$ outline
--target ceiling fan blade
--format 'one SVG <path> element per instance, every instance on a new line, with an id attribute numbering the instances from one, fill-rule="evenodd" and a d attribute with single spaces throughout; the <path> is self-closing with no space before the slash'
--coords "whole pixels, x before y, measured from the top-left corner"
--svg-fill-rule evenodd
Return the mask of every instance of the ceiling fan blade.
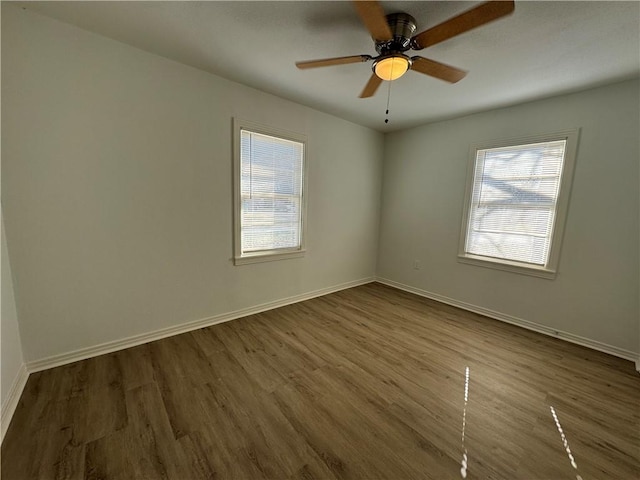
<path id="1" fill-rule="evenodd" d="M 356 55 L 354 56 L 349 56 L 315 60 L 299 62 L 296 62 L 296 66 L 300 69 L 312 68 L 329 66 L 363 62 L 369 61 L 373 58 L 368 55 Z"/>
<path id="2" fill-rule="evenodd" d="M 378 77 L 375 73 L 373 73 L 363 90 L 359 96 L 361 98 L 365 98 L 372 97 L 376 92 L 378 88 L 382 81 L 382 79 Z"/>
<path id="3" fill-rule="evenodd" d="M 467 72 L 445 64 L 419 56 L 414 56 L 412 59 L 412 64 L 410 69 L 451 83 L 455 83 L 457 82 L 466 76 Z"/>
<path id="4" fill-rule="evenodd" d="M 422 49 L 441 42 L 448 39 L 500 18 L 513 12 L 515 7 L 513 0 L 506 1 L 492 1 L 486 2 L 423 32 L 416 35 L 412 38 L 414 49 Z"/>
<path id="5" fill-rule="evenodd" d="M 353 0 L 353 3 L 362 21 L 373 37 L 377 41 L 387 41 L 392 39 L 393 37 L 391 30 L 387 22 L 383 8 L 378 1 L 373 1 Z"/>

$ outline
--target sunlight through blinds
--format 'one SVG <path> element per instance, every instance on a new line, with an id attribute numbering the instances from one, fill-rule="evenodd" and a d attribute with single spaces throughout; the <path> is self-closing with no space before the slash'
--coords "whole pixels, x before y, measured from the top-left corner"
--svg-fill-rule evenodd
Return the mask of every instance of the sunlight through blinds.
<path id="1" fill-rule="evenodd" d="M 471 206 L 465 251 L 471 254 L 544 266 L 548 261 L 566 144 L 566 140 L 478 150 L 476 156 Z"/>
<path id="2" fill-rule="evenodd" d="M 243 253 L 252 252 L 301 248 L 303 162 L 303 143 L 242 130 L 240 159 L 241 165 L 241 248 Z"/>

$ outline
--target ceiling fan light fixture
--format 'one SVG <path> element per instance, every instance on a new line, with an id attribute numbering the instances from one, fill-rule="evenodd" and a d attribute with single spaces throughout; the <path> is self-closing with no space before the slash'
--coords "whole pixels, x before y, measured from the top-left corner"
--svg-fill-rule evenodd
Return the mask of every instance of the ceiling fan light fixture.
<path id="1" fill-rule="evenodd" d="M 373 66 L 373 69 L 376 75 L 383 80 L 390 81 L 397 79 L 404 75 L 410 67 L 410 59 L 403 55 L 391 55 L 377 60 Z"/>

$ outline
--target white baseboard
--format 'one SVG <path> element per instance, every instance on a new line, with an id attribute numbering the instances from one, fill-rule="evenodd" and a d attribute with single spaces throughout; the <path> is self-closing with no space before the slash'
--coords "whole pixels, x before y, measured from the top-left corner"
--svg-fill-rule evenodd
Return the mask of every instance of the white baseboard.
<path id="1" fill-rule="evenodd" d="M 1 405 L 0 420 L 0 442 L 2 442 L 18 404 L 23 391 L 26 385 L 29 375 L 26 364 L 22 364 L 17 374 L 6 398 L 5 402 Z"/>
<path id="2" fill-rule="evenodd" d="M 33 361 L 27 362 L 27 371 L 31 373 L 71 363 L 120 350 L 191 331 L 273 309 L 296 303 L 375 281 L 374 276 L 353 281 L 322 289 L 235 311 L 217 315 L 150 332 L 68 352 Z"/>
<path id="3" fill-rule="evenodd" d="M 509 315 L 447 297 L 387 279 L 378 277 L 376 281 L 383 284 L 443 303 L 469 311 L 483 315 L 487 317 L 515 325 L 550 336 L 583 346 L 609 354 L 628 360 L 636 362 L 636 370 L 640 371 L 640 359 L 637 353 L 573 334 L 569 332 L 562 331 Z"/>

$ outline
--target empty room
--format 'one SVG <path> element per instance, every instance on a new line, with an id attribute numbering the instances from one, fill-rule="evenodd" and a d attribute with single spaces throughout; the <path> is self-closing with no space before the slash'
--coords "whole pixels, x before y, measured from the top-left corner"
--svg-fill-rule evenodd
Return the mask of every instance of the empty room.
<path id="1" fill-rule="evenodd" d="M 51 479 L 561 479 L 640 479 L 640 1 L 266 1 L 3 1 L 1 7 L 1 202 L 2 206 L 1 301 L 1 479 Z"/>

